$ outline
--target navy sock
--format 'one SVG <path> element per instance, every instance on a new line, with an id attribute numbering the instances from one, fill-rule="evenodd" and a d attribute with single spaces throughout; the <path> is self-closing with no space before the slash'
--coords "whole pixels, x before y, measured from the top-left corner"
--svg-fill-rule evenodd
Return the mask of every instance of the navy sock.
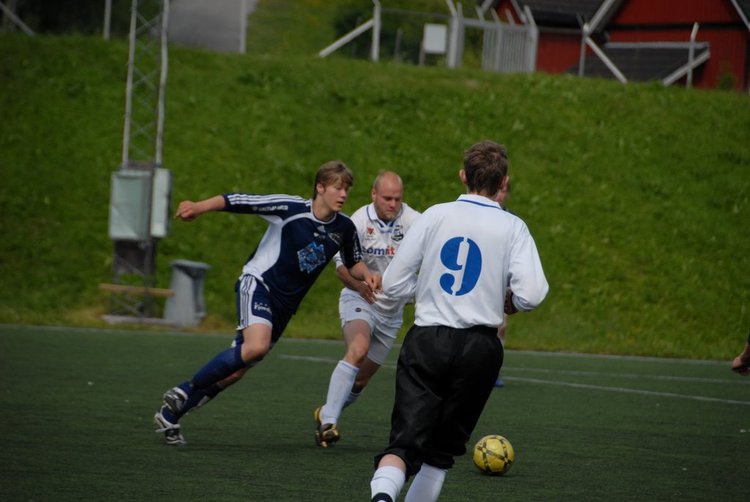
<path id="1" fill-rule="evenodd" d="M 193 392 L 193 388 L 189 380 L 178 385 L 178 389 L 179 387 L 188 397 Z"/>
<path id="2" fill-rule="evenodd" d="M 388 495 L 384 493 L 377 493 L 371 500 L 371 502 L 393 502 L 393 499 Z"/>
<path id="3" fill-rule="evenodd" d="M 179 420 L 179 417 L 172 413 L 169 408 L 169 407 L 165 405 L 161 407 L 160 411 L 163 417 L 169 422 L 173 424 L 177 424 Z"/>
<path id="4" fill-rule="evenodd" d="M 195 374 L 191 381 L 193 392 L 188 393 L 189 398 L 196 391 L 203 390 L 231 375 L 238 370 L 246 366 L 241 357 L 241 345 L 236 345 L 238 346 L 229 348 L 217 355 Z"/>
<path id="5" fill-rule="evenodd" d="M 176 418 L 178 419 L 185 415 L 186 413 L 195 408 L 201 406 L 218 395 L 224 389 L 215 384 L 213 384 L 206 388 L 198 390 L 194 390 L 190 393 L 188 398 Z"/>

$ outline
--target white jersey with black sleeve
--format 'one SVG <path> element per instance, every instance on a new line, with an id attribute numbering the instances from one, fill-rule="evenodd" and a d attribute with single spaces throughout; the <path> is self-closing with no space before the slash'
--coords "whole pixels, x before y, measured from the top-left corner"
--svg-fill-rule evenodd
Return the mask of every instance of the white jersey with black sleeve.
<path id="1" fill-rule="evenodd" d="M 423 213 L 403 240 L 398 252 L 383 276 L 383 291 L 393 297 L 406 298 L 416 295 L 415 324 L 419 326 L 446 326 L 456 328 L 466 328 L 474 326 L 500 326 L 503 322 L 505 290 L 509 286 L 513 292 L 513 303 L 518 310 L 527 311 L 536 307 L 543 301 L 549 288 L 535 243 L 525 223 L 518 217 L 501 209 L 498 203 L 485 197 L 473 194 L 459 196 L 457 201 L 432 206 Z"/>
<path id="2" fill-rule="evenodd" d="M 404 237 L 421 214 L 403 202 L 401 210 L 395 218 L 387 222 L 378 218 L 374 203 L 361 207 L 352 214 L 351 218 L 356 228 L 361 246 L 363 261 L 371 271 L 383 274 L 398 250 Z M 388 296 L 379 291 L 375 295 L 377 300 L 371 307 L 382 315 L 390 317 L 400 315 L 404 304 L 411 298 L 394 298 Z M 358 292 L 345 288 L 341 292 L 342 297 L 348 295 L 359 296 Z M 337 267 L 342 265 L 341 257 L 337 255 L 335 259 Z"/>

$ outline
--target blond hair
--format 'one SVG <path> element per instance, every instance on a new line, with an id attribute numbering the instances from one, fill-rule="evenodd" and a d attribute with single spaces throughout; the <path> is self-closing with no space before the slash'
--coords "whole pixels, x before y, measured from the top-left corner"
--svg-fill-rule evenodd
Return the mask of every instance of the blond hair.
<path id="1" fill-rule="evenodd" d="M 338 160 L 323 163 L 319 168 L 316 173 L 313 189 L 313 200 L 317 195 L 317 187 L 319 183 L 326 187 L 341 182 L 347 190 L 353 185 L 354 181 L 353 173 L 345 163 Z"/>

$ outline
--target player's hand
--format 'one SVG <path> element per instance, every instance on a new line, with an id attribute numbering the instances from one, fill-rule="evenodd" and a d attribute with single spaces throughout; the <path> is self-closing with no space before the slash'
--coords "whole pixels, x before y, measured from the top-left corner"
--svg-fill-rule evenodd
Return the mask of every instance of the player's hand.
<path id="1" fill-rule="evenodd" d="M 381 274 L 377 273 L 371 275 L 367 282 L 373 291 L 378 291 L 382 289 L 382 278 Z"/>
<path id="2" fill-rule="evenodd" d="M 358 287 L 358 291 L 361 297 L 369 304 L 375 303 L 376 299 L 375 294 L 370 285 L 366 281 L 362 281 Z"/>
<path id="3" fill-rule="evenodd" d="M 744 361 L 741 356 L 737 356 L 733 361 L 731 369 L 735 372 L 741 375 L 745 376 L 750 375 L 750 359 Z"/>
<path id="4" fill-rule="evenodd" d="M 381 289 L 381 275 L 376 273 L 377 274 L 371 274 L 366 277 L 365 281 L 362 282 L 362 286 L 359 290 L 360 295 L 370 304 L 375 303 L 376 299 L 375 292 Z"/>
<path id="5" fill-rule="evenodd" d="M 512 292 L 509 288 L 506 292 L 504 307 L 504 313 L 508 315 L 512 315 L 518 312 L 518 310 L 515 306 L 512 301 Z"/>
<path id="6" fill-rule="evenodd" d="M 182 201 L 178 206 L 177 210 L 175 214 L 175 218 L 178 218 L 184 221 L 193 221 L 199 216 L 199 212 L 197 210 L 197 204 L 192 201 Z"/>

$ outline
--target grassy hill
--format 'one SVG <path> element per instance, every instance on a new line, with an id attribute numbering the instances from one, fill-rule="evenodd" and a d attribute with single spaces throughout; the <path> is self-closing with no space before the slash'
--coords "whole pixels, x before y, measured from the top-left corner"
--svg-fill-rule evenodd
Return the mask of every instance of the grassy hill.
<path id="1" fill-rule="evenodd" d="M 487 137 L 509 146 L 513 187 L 510 208 L 527 222 L 537 242 L 552 290 L 540 310 L 512 318 L 508 336 L 509 348 L 727 359 L 738 351 L 750 326 L 750 236 L 750 99 L 743 95 L 544 75 L 499 75 L 476 71 L 312 57 L 322 47 L 283 55 L 251 53 L 242 57 L 175 48 L 170 49 L 164 159 L 173 176 L 173 200 L 198 199 L 229 191 L 310 195 L 313 173 L 321 163 L 339 157 L 352 167 L 357 178 L 346 209 L 350 212 L 368 200 L 369 184 L 379 169 L 395 169 L 405 178 L 407 202 L 419 209 L 456 197 L 462 190 L 457 174 L 465 147 Z M 1 34 L 0 45 L 0 323 L 98 325 L 108 303 L 96 284 L 110 280 L 112 246 L 107 234 L 110 176 L 120 162 L 127 49 L 125 41 L 102 42 L 98 37 L 35 37 Z M 209 317 L 202 329 L 231 333 L 234 320 L 233 282 L 265 228 L 261 218 L 214 213 L 190 224 L 176 222 L 158 248 L 158 285 L 168 286 L 172 258 L 209 262 L 205 296 Z M 337 297 L 339 287 L 332 271 L 315 286 L 285 336 L 338 338 Z"/>

